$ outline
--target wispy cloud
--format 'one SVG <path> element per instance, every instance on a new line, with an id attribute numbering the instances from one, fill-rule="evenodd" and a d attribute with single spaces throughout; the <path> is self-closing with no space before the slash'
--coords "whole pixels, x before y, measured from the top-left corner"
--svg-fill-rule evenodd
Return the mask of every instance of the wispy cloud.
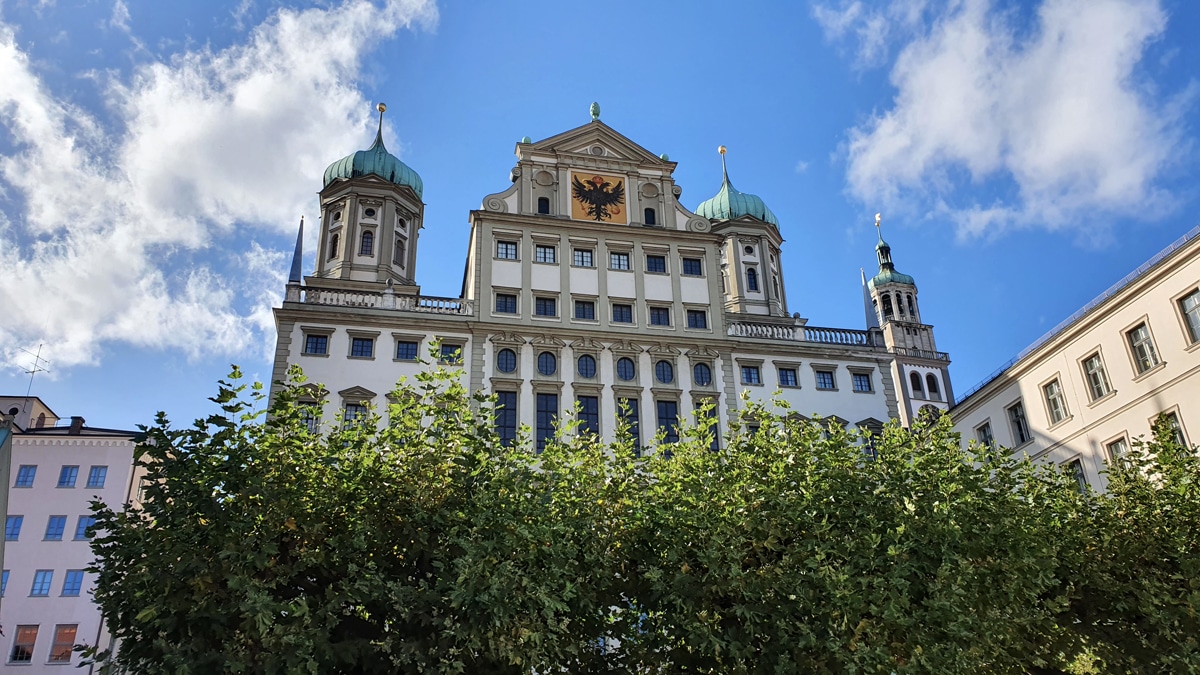
<path id="1" fill-rule="evenodd" d="M 281 254 L 255 245 L 248 254 L 214 251 L 232 239 L 242 251 L 254 230 L 292 230 L 299 214 L 312 207 L 312 180 L 329 160 L 360 144 L 369 134 L 369 102 L 356 85 L 364 56 L 381 41 L 414 22 L 433 24 L 437 9 L 420 0 L 395 0 L 384 5 L 352 0 L 333 7 L 303 10 L 280 9 L 249 33 L 245 42 L 215 52 L 204 47 L 139 66 L 128 80 L 106 82 L 106 94 L 117 119 L 111 124 L 57 95 L 19 46 L 13 27 L 0 25 L 0 122 L 10 133 L 14 150 L 0 161 L 0 297 L 5 298 L 5 319 L 0 325 L 0 340 L 11 364 L 16 349 L 45 342 L 57 369 L 99 360 L 105 343 L 116 341 L 147 347 L 178 349 L 190 355 L 235 354 L 262 347 L 272 329 L 269 306 L 276 298 L 261 289 L 278 285 Z"/>
<path id="2" fill-rule="evenodd" d="M 858 58 L 866 60 L 881 52 L 870 39 L 880 18 L 902 17 L 888 26 L 883 43 L 899 48 L 889 75 L 897 94 L 889 107 L 849 131 L 845 151 L 849 192 L 872 206 L 936 214 L 956 222 L 961 236 L 974 236 L 1016 227 L 1058 228 L 1101 224 L 1119 216 L 1153 217 L 1171 210 L 1173 197 L 1157 185 L 1187 141 L 1180 118 L 1194 98 L 1194 86 L 1164 99 L 1137 69 L 1149 45 L 1163 33 L 1168 18 L 1157 0 L 1044 0 L 1037 9 L 1032 30 L 1017 25 L 1013 14 L 996 8 L 990 0 L 967 0 L 939 3 L 897 0 L 870 10 L 856 2 L 814 10 L 829 37 L 838 41 L 865 35 Z M 997 195 L 978 200 L 977 194 Z"/>

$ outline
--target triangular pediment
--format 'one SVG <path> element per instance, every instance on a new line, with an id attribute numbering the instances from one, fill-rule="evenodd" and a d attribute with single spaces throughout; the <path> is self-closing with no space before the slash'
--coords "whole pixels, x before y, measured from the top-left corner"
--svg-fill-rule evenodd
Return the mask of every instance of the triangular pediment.
<path id="1" fill-rule="evenodd" d="M 653 164 L 663 166 L 672 166 L 672 162 L 666 161 L 613 129 L 598 119 L 586 124 L 532 144 L 535 150 L 547 152 L 589 155 L 618 159 L 644 164 Z"/>
<path id="2" fill-rule="evenodd" d="M 340 391 L 337 393 L 344 399 L 352 402 L 361 401 L 365 402 L 374 399 L 377 394 L 361 386 L 354 386 Z"/>

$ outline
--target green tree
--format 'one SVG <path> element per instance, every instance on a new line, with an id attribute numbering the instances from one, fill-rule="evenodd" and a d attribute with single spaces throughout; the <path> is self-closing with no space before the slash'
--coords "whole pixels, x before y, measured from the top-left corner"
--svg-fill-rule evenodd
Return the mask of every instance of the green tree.
<path id="1" fill-rule="evenodd" d="M 1064 472 L 979 446 L 964 454 L 947 418 L 925 417 L 909 431 L 892 424 L 878 438 L 748 404 L 742 424 L 725 431 L 715 452 L 711 419 L 683 430 L 680 441 L 642 457 L 627 436 L 608 446 L 564 423 L 562 436 L 537 454 L 525 429 L 511 448 L 499 443 L 488 399 L 468 396 L 456 374 L 433 368 L 394 390 L 385 416 L 351 421 L 314 434 L 307 426 L 302 373 L 295 372 L 269 405 L 260 386 L 225 380 L 215 401 L 223 412 L 178 430 L 161 415 L 141 448 L 144 500 L 120 512 L 96 504 L 96 599 L 121 648 L 103 662 L 136 673 L 530 673 L 534 672 L 879 673 L 1191 672 L 1197 668 L 1197 459 L 1164 436 L 1140 449 L 1111 475 L 1108 494 L 1080 493 Z"/>

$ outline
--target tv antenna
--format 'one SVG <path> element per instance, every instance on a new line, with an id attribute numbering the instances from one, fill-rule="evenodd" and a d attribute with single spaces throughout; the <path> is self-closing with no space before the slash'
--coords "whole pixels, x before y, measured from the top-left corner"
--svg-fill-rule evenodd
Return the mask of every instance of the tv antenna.
<path id="1" fill-rule="evenodd" d="M 50 361 L 40 356 L 40 354 L 44 345 L 40 343 L 35 353 L 22 348 L 17 348 L 21 351 L 33 357 L 33 361 L 30 367 L 22 371 L 30 376 L 29 382 L 23 406 L 23 411 L 28 410 L 29 402 L 29 398 L 32 388 L 33 381 L 36 374 L 40 372 L 49 372 L 48 368 L 43 367 L 49 365 Z"/>

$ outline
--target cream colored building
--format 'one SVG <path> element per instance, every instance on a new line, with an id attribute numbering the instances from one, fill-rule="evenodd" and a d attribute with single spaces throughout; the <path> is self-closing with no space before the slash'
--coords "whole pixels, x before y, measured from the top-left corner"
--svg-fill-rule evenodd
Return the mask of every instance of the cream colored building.
<path id="1" fill-rule="evenodd" d="M 0 410 L 7 414 L 14 406 L 19 411 L 12 446 L 11 472 L 6 486 L 7 500 L 3 562 L 3 596 L 0 600 L 0 623 L 4 630 L 4 656 L 0 670 L 25 673 L 77 672 L 67 667 L 80 664 L 80 655 L 71 649 L 78 644 L 109 646 L 110 637 L 103 628 L 99 609 L 90 598 L 95 576 L 84 571 L 93 559 L 87 529 L 91 522 L 89 502 L 95 498 L 118 507 L 131 499 L 134 479 L 133 454 L 139 432 L 86 427 L 82 418 L 74 417 L 59 426 L 57 417 L 37 397 L 0 397 Z M 31 418 L 34 426 L 25 428 Z"/>
<path id="2" fill-rule="evenodd" d="M 552 434 L 552 424 L 578 406 L 585 427 L 612 440 L 619 415 L 627 417 L 646 446 L 660 430 L 671 439 L 677 426 L 709 404 L 726 423 L 743 407 L 742 392 L 759 401 L 778 395 L 797 413 L 873 429 L 924 404 L 896 385 L 897 360 L 936 375 L 942 397 L 948 397 L 947 356 L 934 350 L 931 336 L 919 345 L 896 338 L 897 319 L 919 323 L 915 316 L 892 317 L 861 329 L 814 327 L 789 304 L 785 285 L 786 255 L 777 217 L 758 196 L 736 190 L 725 173 L 715 196 L 690 209 L 683 204 L 668 156 L 655 155 L 602 122 L 596 108 L 589 123 L 539 141 L 526 138 L 515 146 L 516 162 L 502 190 L 484 197 L 480 208 L 469 212 L 470 236 L 459 298 L 422 296 L 416 274 L 418 240 L 436 226 L 425 227 L 421 177 L 384 148 L 381 134 L 371 147 L 331 164 L 323 179 L 316 265 L 312 276 L 301 275 L 300 237 L 284 302 L 275 312 L 278 335 L 273 381 L 281 381 L 290 365 L 300 364 L 313 384 L 314 419 L 326 424 L 360 413 L 367 404 L 383 409 L 398 377 L 418 373 L 430 344 L 437 340 L 469 391 L 497 394 L 501 411 L 497 425 L 505 438 L 526 424 L 540 443 Z M 910 276 L 905 284 L 872 287 L 874 296 L 903 288 L 911 299 L 916 290 Z"/>
<path id="3" fill-rule="evenodd" d="M 1185 444 L 1200 441 L 1200 229 L 1196 227 L 1024 351 L 1015 360 L 961 399 L 949 412 L 966 445 L 969 441 L 993 442 L 1040 460 L 1073 466 L 1081 479 L 1102 490 L 1105 484 L 1102 473 L 1107 463 L 1130 447 L 1132 439 L 1149 436 L 1152 423 L 1160 415 L 1166 415 Z"/>

